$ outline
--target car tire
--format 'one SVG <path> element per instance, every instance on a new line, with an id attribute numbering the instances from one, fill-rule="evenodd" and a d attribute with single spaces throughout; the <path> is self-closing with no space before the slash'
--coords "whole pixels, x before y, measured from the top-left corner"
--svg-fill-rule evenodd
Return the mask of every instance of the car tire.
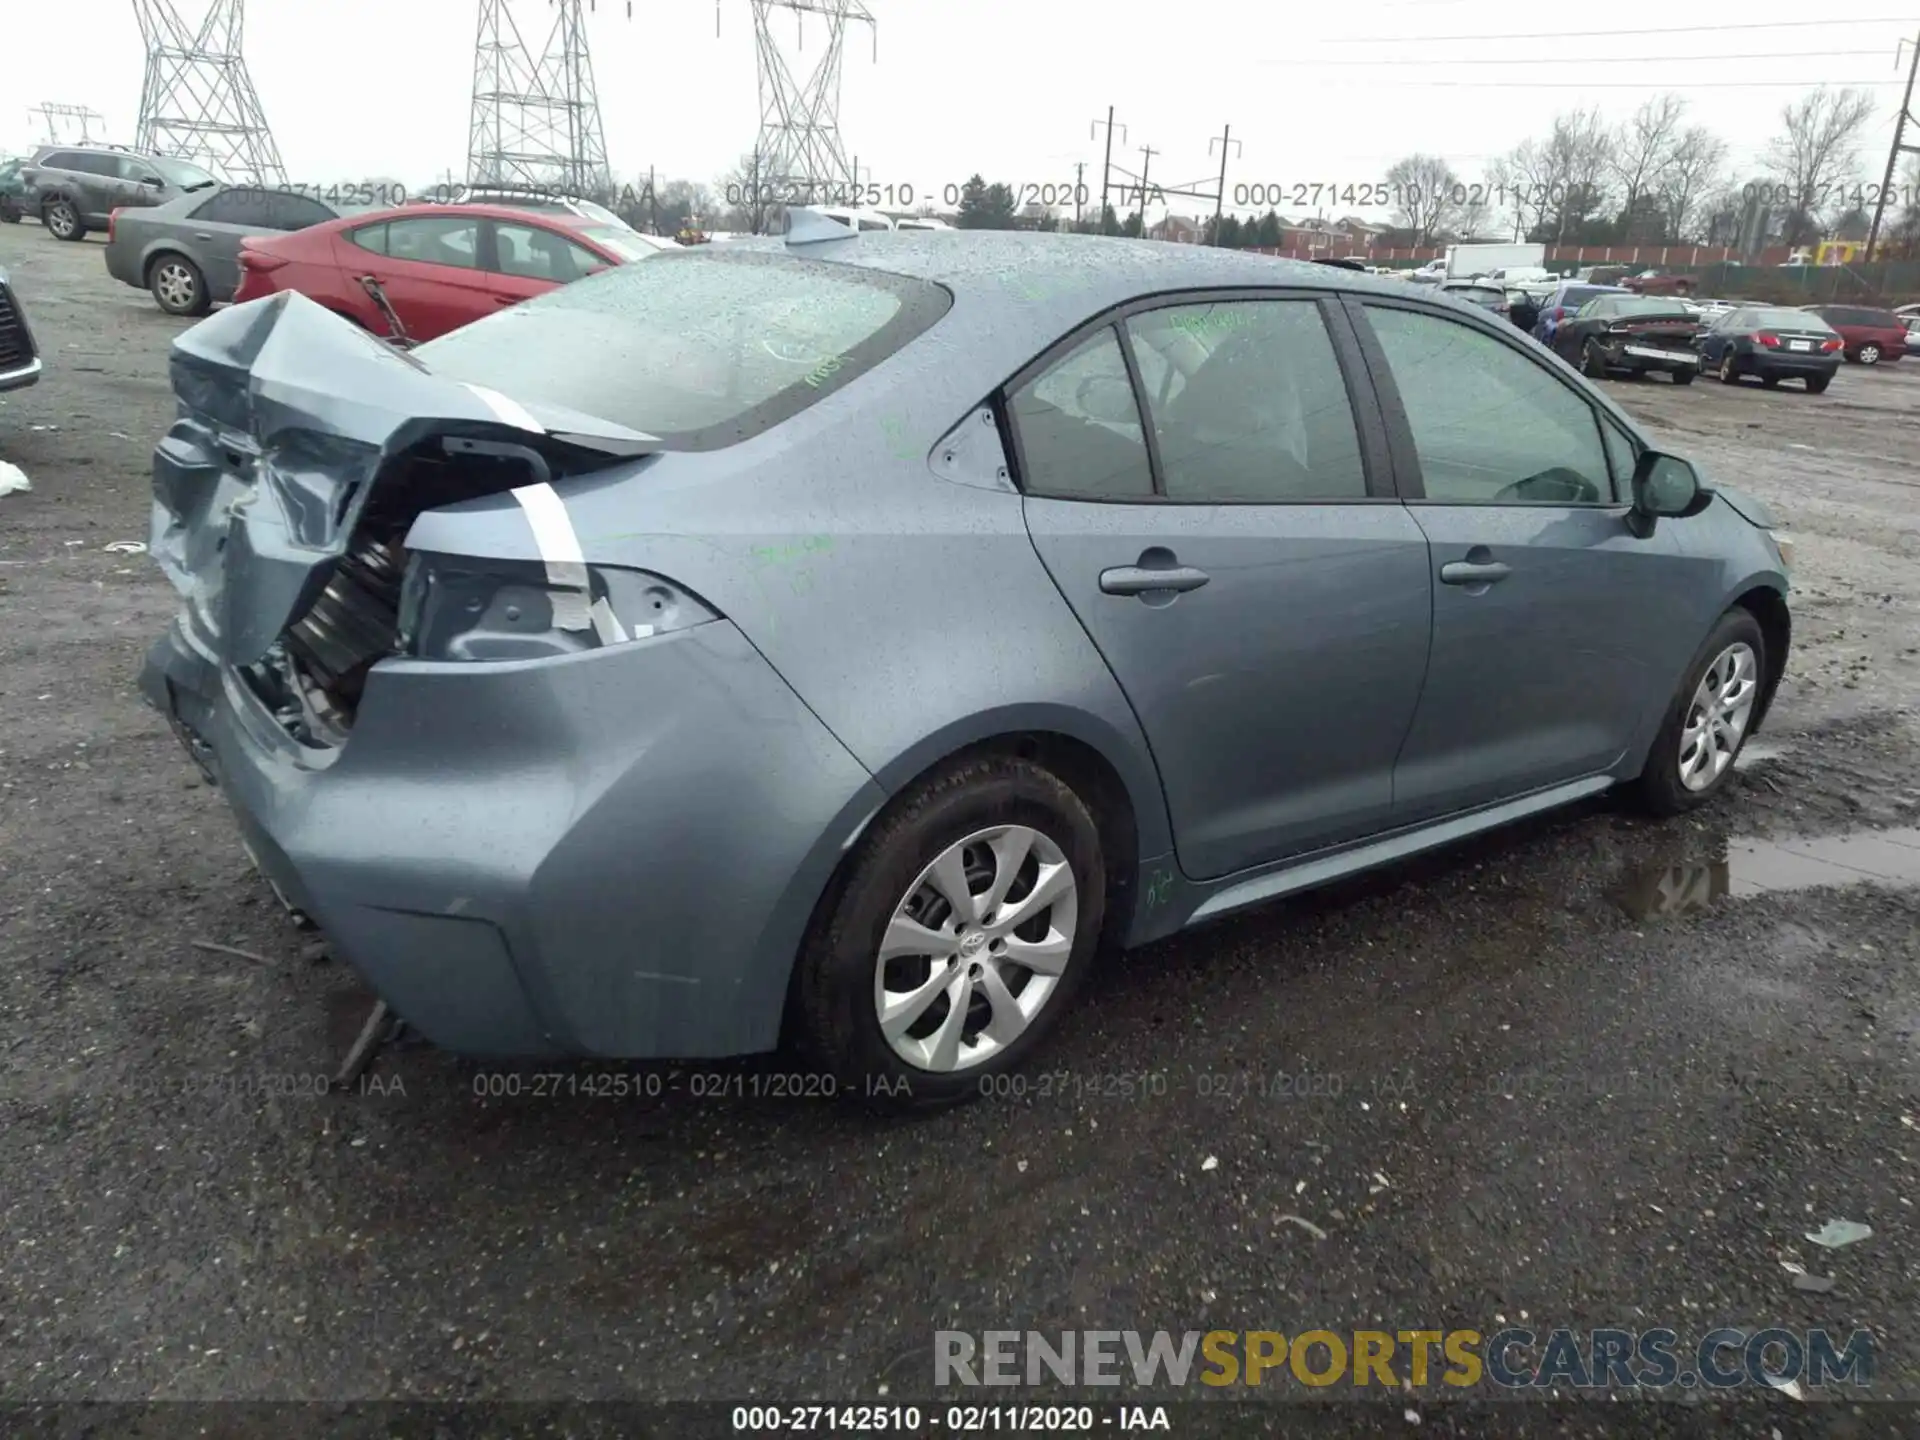
<path id="1" fill-rule="evenodd" d="M 1631 785 L 1632 797 L 1647 811 L 1662 818 L 1693 809 L 1719 792 L 1749 734 L 1767 671 L 1766 641 L 1752 613 L 1737 606 L 1722 615 L 1688 667 L 1653 742 L 1644 769 Z M 1741 703 L 1726 705 L 1734 674 L 1744 677 L 1745 687 Z M 1727 731 L 1712 722 L 1738 716 L 1730 750 L 1726 749 Z M 1688 742 L 1689 726 L 1700 725 L 1698 736 Z"/>
<path id="2" fill-rule="evenodd" d="M 1736 384 L 1739 378 L 1736 356 L 1732 350 L 1728 349 L 1723 354 L 1717 373 L 1721 383 L 1728 385 Z"/>
<path id="3" fill-rule="evenodd" d="M 1602 380 L 1607 377 L 1608 371 L 1604 356 L 1595 342 L 1588 340 L 1583 344 L 1581 371 L 1588 379 Z"/>
<path id="4" fill-rule="evenodd" d="M 1690 370 L 1676 370 L 1671 372 L 1671 379 L 1673 384 L 1682 386 L 1691 385 L 1695 378 L 1695 371 Z"/>
<path id="5" fill-rule="evenodd" d="M 1808 393 L 1817 395 L 1826 392 L 1832 377 L 1828 375 L 1806 377 L 1805 383 Z"/>
<path id="6" fill-rule="evenodd" d="M 204 274 L 192 260 L 178 253 L 166 252 L 153 258 L 148 265 L 148 288 L 159 308 L 170 315 L 188 317 L 205 315 L 212 306 Z"/>
<path id="7" fill-rule="evenodd" d="M 22 214 L 17 204 L 10 199 L 0 200 L 0 223 L 13 224 L 21 223 Z"/>
<path id="8" fill-rule="evenodd" d="M 1105 915 L 1107 875 L 1100 830 L 1088 807 L 1064 781 L 1032 760 L 996 753 L 960 760 L 902 797 L 863 836 L 841 877 L 821 904 L 795 967 L 792 1014 L 802 1052 L 836 1080 L 836 1093 L 888 1110 L 918 1110 L 959 1103 L 979 1095 L 992 1077 L 1023 1065 L 1070 1006 L 1094 960 Z M 1009 933 L 996 936 L 990 919 L 957 928 L 952 906 L 930 876 L 958 876 L 977 900 L 995 880 L 1003 852 L 1022 857 L 1008 891 L 1015 899 L 1030 896 L 1043 873 L 1058 884 L 1062 864 L 1073 888 Z M 895 926 L 921 923 L 939 937 L 952 980 L 937 985 L 938 958 L 904 953 L 882 959 L 883 940 Z M 889 1037 L 881 1022 L 882 996 L 917 993 L 928 997 Z M 1049 976 L 1014 962 L 1010 945 L 1033 946 L 1037 935 L 1052 939 Z M 987 1035 L 980 1010 L 1003 1024 L 1038 982 L 1048 987 L 1003 1038 Z M 990 1041 L 992 1048 L 969 1060 L 965 1051 Z M 956 1003 L 967 1005 L 953 1031 Z"/>
<path id="9" fill-rule="evenodd" d="M 1859 364 L 1870 366 L 1880 363 L 1882 356 L 1882 349 L 1877 343 L 1867 342 L 1859 346 L 1853 356 Z"/>
<path id="10" fill-rule="evenodd" d="M 50 200 L 42 209 L 43 226 L 57 239 L 63 241 L 79 241 L 87 233 L 84 221 L 71 201 L 61 198 Z"/>

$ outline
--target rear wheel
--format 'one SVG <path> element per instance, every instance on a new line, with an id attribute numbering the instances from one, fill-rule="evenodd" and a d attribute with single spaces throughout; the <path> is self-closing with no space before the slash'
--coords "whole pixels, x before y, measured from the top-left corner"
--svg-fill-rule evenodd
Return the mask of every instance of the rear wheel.
<path id="1" fill-rule="evenodd" d="M 838 1081 L 839 1090 L 898 1109 L 956 1103 L 980 1094 L 984 1080 L 1024 1064 L 1071 1002 L 1091 965 L 1105 913 L 1106 871 L 1099 830 L 1084 801 L 1055 774 L 1028 760 L 995 754 L 963 761 L 919 786 L 864 836 L 843 882 L 817 917 L 798 961 L 794 1000 L 802 1047 Z"/>
<path id="2" fill-rule="evenodd" d="M 43 208 L 42 217 L 44 226 L 56 239 L 64 241 L 76 241 L 84 237 L 86 230 L 85 224 L 76 208 L 71 201 L 61 198 L 50 200 Z"/>
<path id="3" fill-rule="evenodd" d="M 1729 348 L 1723 355 L 1718 371 L 1718 377 L 1723 384 L 1731 385 L 1736 383 L 1739 377 L 1735 356 L 1733 351 Z"/>
<path id="4" fill-rule="evenodd" d="M 23 219 L 22 214 L 17 203 L 12 198 L 0 198 L 0 223 L 17 224 Z"/>
<path id="5" fill-rule="evenodd" d="M 1582 373 L 1590 379 L 1601 380 L 1607 378 L 1608 370 L 1604 355 L 1595 341 L 1587 340 L 1583 348 L 1582 355 Z"/>
<path id="6" fill-rule="evenodd" d="M 1692 384 L 1695 378 L 1695 372 L 1690 369 L 1685 370 L 1676 370 L 1671 373 L 1672 382 L 1676 385 L 1686 386 Z"/>
<path id="7" fill-rule="evenodd" d="M 1659 815 L 1673 815 L 1702 804 L 1721 788 L 1750 729 L 1765 670 L 1765 641 L 1758 623 L 1749 611 L 1736 607 L 1722 615 L 1685 675 L 1649 753 L 1644 770 L 1634 783 L 1635 796 L 1645 808 Z"/>
<path id="8" fill-rule="evenodd" d="M 203 316 L 210 308 L 210 300 L 204 276 L 194 262 L 180 254 L 167 254 L 156 258 L 149 267 L 149 288 L 156 302 L 163 311 L 176 316 Z"/>
<path id="9" fill-rule="evenodd" d="M 1829 385 L 1832 376 L 1827 375 L 1807 376 L 1805 383 L 1807 391 L 1812 394 L 1820 394 L 1825 392 Z"/>
<path id="10" fill-rule="evenodd" d="M 1860 364 L 1872 366 L 1879 363 L 1882 358 L 1882 349 L 1876 342 L 1867 342 L 1859 346 L 1855 353 L 1855 358 Z"/>

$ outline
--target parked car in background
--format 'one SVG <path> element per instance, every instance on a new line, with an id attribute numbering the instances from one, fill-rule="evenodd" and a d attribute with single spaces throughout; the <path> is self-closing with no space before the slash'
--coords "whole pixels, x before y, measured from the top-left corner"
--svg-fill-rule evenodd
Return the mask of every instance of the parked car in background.
<path id="1" fill-rule="evenodd" d="M 899 231 L 948 231 L 954 228 L 945 221 L 935 217 L 911 216 L 896 220 L 894 228 Z"/>
<path id="2" fill-rule="evenodd" d="M 429 340 L 506 307 L 596 272 L 662 253 L 629 230 L 603 226 L 572 215 L 476 205 L 411 206 L 345 217 L 284 234 L 243 238 L 240 253 L 241 277 L 234 299 L 242 303 L 287 290 L 301 293 L 377 334 L 391 334 L 391 327 L 363 282 L 375 281 L 412 340 Z"/>
<path id="3" fill-rule="evenodd" d="M 291 232 L 356 213 L 369 213 L 372 207 L 329 204 L 311 194 L 286 189 L 222 185 L 187 193 L 156 207 L 116 210 L 109 218 L 105 263 L 109 274 L 122 283 L 149 291 L 161 309 L 173 315 L 203 316 L 213 304 L 231 301 L 240 283 L 240 247 L 245 238 Z"/>
<path id="4" fill-rule="evenodd" d="M 154 458 L 153 558 L 181 595 L 177 618 L 150 651 L 141 689 L 227 800 L 256 863 L 398 1015 L 439 1046 L 472 1055 L 701 1058 L 795 1047 L 848 1097 L 922 1107 L 983 1094 L 983 1080 L 1032 1062 L 1108 947 L 1132 946 L 1622 785 L 1658 815 L 1695 809 L 1723 789 L 1788 660 L 1787 547 L 1758 501 L 1704 480 L 1586 382 L 1486 313 L 1373 276 L 1196 246 L 1029 232 L 839 237 L 711 245 L 596 276 L 392 358 L 307 302 L 221 311 L 174 341 L 175 421 Z"/>
<path id="5" fill-rule="evenodd" d="M 25 158 L 0 159 L 0 223 L 18 224 L 26 212 L 27 185 L 23 173 L 28 162 Z"/>
<path id="6" fill-rule="evenodd" d="M 1739 306 L 1735 302 L 1719 299 L 1696 299 L 1690 302 L 1703 325 L 1710 325 Z"/>
<path id="7" fill-rule="evenodd" d="M 1634 375 L 1660 373 L 1668 375 L 1675 384 L 1690 385 L 1699 371 L 1700 357 L 1694 344 L 1702 332 L 1701 324 L 1675 300 L 1626 294 L 1607 294 L 1595 297 L 1557 325 L 1553 350 L 1591 379 L 1602 379 L 1617 371 Z"/>
<path id="8" fill-rule="evenodd" d="M 1869 307 L 1841 305 L 1818 305 L 1807 307 L 1807 313 L 1817 315 L 1837 332 L 1843 341 L 1843 354 L 1847 360 L 1866 365 L 1898 360 L 1905 355 L 1907 330 L 1903 318 L 1891 311 Z"/>
<path id="9" fill-rule="evenodd" d="M 1508 291 L 1508 318 L 1517 327 L 1530 333 L 1538 320 L 1541 302 L 1539 298 L 1525 290 L 1516 289 Z"/>
<path id="10" fill-rule="evenodd" d="M 1920 312 L 1906 317 L 1904 321 L 1907 330 L 1906 351 L 1909 356 L 1920 353 Z"/>
<path id="11" fill-rule="evenodd" d="M 1537 339 L 1551 348 L 1558 324 L 1568 316 L 1578 311 L 1584 304 L 1600 295 L 1629 293 L 1618 287 L 1562 281 L 1542 302 L 1537 320 L 1530 333 Z"/>
<path id="12" fill-rule="evenodd" d="M 1770 388 L 1789 378 L 1803 380 L 1809 393 L 1824 393 L 1839 366 L 1844 342 L 1839 334 L 1814 312 L 1784 307 L 1750 306 L 1737 308 L 1715 322 L 1700 339 L 1703 366 L 1717 374 L 1723 383 L 1734 384 L 1743 376 L 1755 376 Z"/>
<path id="13" fill-rule="evenodd" d="M 1597 265 L 1576 270 L 1571 279 L 1578 283 L 1596 286 L 1617 287 L 1633 273 L 1631 267 L 1622 265 Z"/>
<path id="14" fill-rule="evenodd" d="M 1687 297 L 1700 287 L 1696 276 L 1665 274 L 1655 271 L 1644 271 L 1621 281 L 1622 286 L 1638 294 L 1663 297 Z"/>
<path id="15" fill-rule="evenodd" d="M 26 203 L 56 239 L 76 242 L 92 230 L 106 229 L 113 210 L 160 205 L 186 193 L 207 189 L 220 183 L 208 170 L 189 162 L 118 147 L 86 146 L 41 146 L 22 173 L 29 194 Z"/>
<path id="16" fill-rule="evenodd" d="M 1439 288 L 1441 292 L 1488 310 L 1505 319 L 1509 316 L 1510 304 L 1506 290 L 1493 283 L 1477 279 L 1464 280 L 1448 280 L 1441 283 Z"/>
<path id="17" fill-rule="evenodd" d="M 1920 303 L 1897 306 L 1893 312 L 1905 319 L 1911 317 L 1920 317 Z"/>
<path id="18" fill-rule="evenodd" d="M 1427 262 L 1408 273 L 1405 278 L 1417 284 L 1437 284 L 1447 278 L 1447 260 L 1442 257 Z"/>
<path id="19" fill-rule="evenodd" d="M 13 287 L 9 273 L 0 268 L 0 392 L 23 388 L 37 383 L 42 370 L 42 362 L 23 307 Z"/>

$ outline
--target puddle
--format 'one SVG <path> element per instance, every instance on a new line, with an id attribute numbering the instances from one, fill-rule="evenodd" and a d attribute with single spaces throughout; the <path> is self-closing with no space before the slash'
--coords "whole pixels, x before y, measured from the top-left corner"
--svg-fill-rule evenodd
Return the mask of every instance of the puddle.
<path id="1" fill-rule="evenodd" d="M 1920 885 L 1920 827 L 1832 836 L 1769 840 L 1747 837 L 1728 840 L 1724 858 L 1638 870 L 1612 896 L 1632 918 L 1646 920 L 1701 910 L 1722 898 L 1745 898 L 1776 892 L 1869 883 L 1900 886 Z"/>

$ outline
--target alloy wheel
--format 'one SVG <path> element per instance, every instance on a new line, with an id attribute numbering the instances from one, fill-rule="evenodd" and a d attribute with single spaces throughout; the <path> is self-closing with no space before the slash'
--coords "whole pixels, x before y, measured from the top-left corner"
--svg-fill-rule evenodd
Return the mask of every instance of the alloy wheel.
<path id="1" fill-rule="evenodd" d="M 162 305 L 177 312 L 190 308 L 195 299 L 197 283 L 193 273 L 185 263 L 180 261 L 166 261 L 156 268 L 153 280 L 153 288 Z"/>
<path id="2" fill-rule="evenodd" d="M 1004 1050 L 1025 1032 L 1058 987 L 1072 953 L 1079 908 L 1078 884 L 1061 846 L 1042 832 L 1019 824 L 983 829 L 947 847 L 922 871 L 895 908 L 884 933 L 875 966 L 874 1002 L 882 1033 L 895 1054 L 917 1069 L 943 1073 L 973 1068 Z"/>
<path id="3" fill-rule="evenodd" d="M 1755 651 L 1744 642 L 1728 646 L 1708 666 L 1691 699 L 1679 743 L 1679 773 L 1683 786 L 1696 793 L 1712 786 L 1731 764 L 1744 738 L 1758 692 L 1758 669 Z"/>
<path id="4" fill-rule="evenodd" d="M 1866 365 L 1873 365 L 1878 363 L 1882 355 L 1881 348 L 1876 344 L 1869 343 L 1861 345 L 1857 353 L 1858 362 Z"/>
<path id="5" fill-rule="evenodd" d="M 1733 353 L 1730 349 L 1723 354 L 1719 374 L 1723 382 L 1731 383 L 1736 375 L 1735 365 Z"/>
<path id="6" fill-rule="evenodd" d="M 45 216 L 45 222 L 56 238 L 63 239 L 69 238 L 75 231 L 77 217 L 71 208 L 63 203 L 51 207 Z"/>

